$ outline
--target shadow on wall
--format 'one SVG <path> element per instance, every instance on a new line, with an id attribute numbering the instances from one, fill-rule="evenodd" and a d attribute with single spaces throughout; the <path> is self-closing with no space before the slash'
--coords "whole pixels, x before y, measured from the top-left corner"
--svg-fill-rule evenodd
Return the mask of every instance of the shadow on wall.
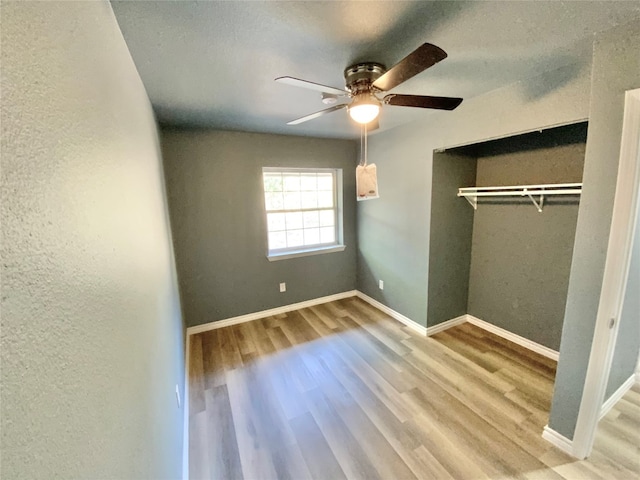
<path id="1" fill-rule="evenodd" d="M 527 101 L 533 101 L 541 98 L 569 83 L 574 79 L 578 77 L 583 68 L 588 67 L 584 61 L 579 63 L 573 63 L 556 69 L 551 71 L 547 71 L 535 77 L 533 81 L 524 83 L 524 95 Z"/>
<path id="2" fill-rule="evenodd" d="M 532 202 L 529 198 L 519 198 L 515 199 L 507 197 L 499 197 L 492 199 L 487 197 L 485 198 L 477 198 L 479 209 L 481 205 L 493 205 L 514 206 L 518 205 L 525 206 L 529 205 L 533 208 L 535 208 Z M 544 206 L 550 206 L 554 205 L 559 206 L 561 205 L 566 206 L 579 206 L 579 200 L 577 199 L 546 197 L 544 200 Z"/>
<path id="3" fill-rule="evenodd" d="M 504 155 L 521 152 L 552 148 L 562 145 L 568 145 L 584 143 L 587 135 L 588 123 L 584 122 L 578 123 L 561 127 L 546 129 L 517 136 L 517 143 L 512 136 L 504 138 L 458 148 L 454 150 L 463 155 L 474 157 L 485 157 L 499 155 Z"/>

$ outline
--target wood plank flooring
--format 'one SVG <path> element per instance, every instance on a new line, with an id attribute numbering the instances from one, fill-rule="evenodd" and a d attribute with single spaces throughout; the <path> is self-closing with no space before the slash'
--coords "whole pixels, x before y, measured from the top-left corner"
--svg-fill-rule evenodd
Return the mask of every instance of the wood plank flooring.
<path id="1" fill-rule="evenodd" d="M 637 479 L 639 470 L 632 456 L 637 452 L 640 402 L 636 396 L 613 409 L 603 422 L 604 439 L 591 459 L 579 463 L 541 439 L 541 432 L 548 419 L 556 363 L 467 323 L 426 339 L 355 297 L 190 336 L 190 479 L 200 479 L 554 479 Z M 620 432 L 629 445 L 613 440 Z"/>

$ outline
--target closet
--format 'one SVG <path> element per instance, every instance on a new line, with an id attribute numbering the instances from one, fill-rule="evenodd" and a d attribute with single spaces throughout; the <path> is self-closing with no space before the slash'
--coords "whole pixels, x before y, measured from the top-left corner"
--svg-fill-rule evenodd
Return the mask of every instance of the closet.
<path id="1" fill-rule="evenodd" d="M 559 350 L 579 205 L 588 124 L 584 122 L 471 145 L 434 152 L 431 214 L 427 325 L 431 327 L 451 319 L 467 314 L 555 351 Z"/>

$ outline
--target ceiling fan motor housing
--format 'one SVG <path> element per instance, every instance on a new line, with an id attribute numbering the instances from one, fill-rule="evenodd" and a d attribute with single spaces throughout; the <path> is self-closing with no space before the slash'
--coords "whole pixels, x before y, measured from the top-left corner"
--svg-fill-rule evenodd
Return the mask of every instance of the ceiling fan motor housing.
<path id="1" fill-rule="evenodd" d="M 386 68 L 382 64 L 374 63 L 360 63 L 351 66 L 345 69 L 344 74 L 346 86 L 352 96 L 355 96 L 362 93 L 370 93 L 373 89 L 372 84 L 382 75 L 386 72 Z"/>

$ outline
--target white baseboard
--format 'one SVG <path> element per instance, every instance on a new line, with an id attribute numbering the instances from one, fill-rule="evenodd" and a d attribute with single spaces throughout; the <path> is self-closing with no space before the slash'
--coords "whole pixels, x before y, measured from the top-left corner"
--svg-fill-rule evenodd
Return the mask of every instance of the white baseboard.
<path id="1" fill-rule="evenodd" d="M 317 298 L 301 302 L 252 313 L 199 325 L 187 328 L 187 336 L 208 331 L 263 318 L 313 306 L 355 296 L 359 293 L 355 290 L 354 290 Z"/>
<path id="2" fill-rule="evenodd" d="M 508 331 L 471 315 L 467 314 L 466 317 L 468 322 L 486 330 L 510 341 L 526 348 L 553 360 L 558 361 L 559 356 L 559 352 Z"/>
<path id="3" fill-rule="evenodd" d="M 601 408 L 599 416 L 599 420 L 603 418 L 613 407 L 633 386 L 636 382 L 637 373 L 634 373 L 605 401 Z"/>
<path id="4" fill-rule="evenodd" d="M 376 300 L 359 291 L 355 291 L 357 296 L 371 305 L 423 335 L 430 336 L 463 323 L 467 322 L 477 326 L 508 340 L 553 360 L 558 361 L 559 356 L 559 352 L 525 338 L 489 323 L 471 315 L 467 314 L 448 320 L 432 327 L 425 327 Z"/>
<path id="5" fill-rule="evenodd" d="M 357 290 L 353 290 L 318 298 L 261 311 L 199 325 L 187 328 L 187 336 L 196 334 L 211 330 L 259 319 L 321 304 L 355 296 L 357 296 L 371 305 L 423 335 L 426 335 L 427 329 L 413 320 L 401 314 L 363 293 Z"/>
<path id="6" fill-rule="evenodd" d="M 451 319 L 431 327 L 427 327 L 427 336 L 430 336 L 453 327 L 461 324 L 467 322 L 467 315 L 461 315 L 461 316 Z"/>
<path id="7" fill-rule="evenodd" d="M 574 457 L 573 450 L 573 441 L 568 439 L 559 433 L 552 429 L 547 425 L 543 429 L 542 437 L 549 442 L 561 450 L 570 455 Z"/>
<path id="8" fill-rule="evenodd" d="M 427 327 L 425 335 L 430 336 L 447 329 L 467 322 L 501 337 L 551 359 L 558 361 L 559 353 L 556 351 L 525 338 L 489 323 L 471 315 L 466 314 L 446 321 L 432 327 Z"/>
<path id="9" fill-rule="evenodd" d="M 427 335 L 427 328 L 419 324 L 413 320 L 405 316 L 385 305 L 363 293 L 359 291 L 356 291 L 357 296 L 360 298 L 386 314 L 404 324 L 415 331 L 423 335 Z"/>

